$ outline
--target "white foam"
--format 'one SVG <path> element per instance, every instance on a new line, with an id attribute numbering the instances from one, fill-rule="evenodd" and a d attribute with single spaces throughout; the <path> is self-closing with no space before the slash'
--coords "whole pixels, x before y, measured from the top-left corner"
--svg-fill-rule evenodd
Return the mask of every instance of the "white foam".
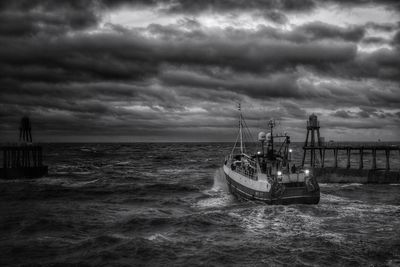
<path id="1" fill-rule="evenodd" d="M 164 235 L 159 233 L 156 233 L 146 238 L 147 239 L 151 241 L 172 241 Z"/>
<path id="2" fill-rule="evenodd" d="M 220 168 L 215 171 L 214 175 L 213 186 L 209 189 L 203 191 L 203 193 L 209 196 L 209 198 L 201 200 L 194 205 L 197 207 L 203 208 L 216 207 L 221 207 L 226 206 L 230 204 L 234 201 L 234 196 L 230 194 L 225 180 L 223 170 Z"/>
<path id="3" fill-rule="evenodd" d="M 215 171 L 214 176 L 213 185 L 211 189 L 213 191 L 218 191 L 223 190 L 221 191 L 229 192 L 229 191 L 226 180 L 225 179 L 225 175 L 222 168 L 220 168 Z"/>
<path id="4" fill-rule="evenodd" d="M 219 192 L 221 193 L 217 196 L 212 196 L 209 198 L 201 200 L 195 204 L 196 207 L 205 208 L 222 207 L 230 205 L 234 200 L 234 197 L 222 191 Z"/>
<path id="5" fill-rule="evenodd" d="M 76 175 L 89 175 L 93 173 L 92 171 L 78 171 L 76 172 L 71 172 L 71 174 Z"/>
<path id="6" fill-rule="evenodd" d="M 118 162 L 114 165 L 119 166 L 123 166 L 128 165 L 132 162 L 128 161 L 120 161 L 122 162 Z"/>
<path id="7" fill-rule="evenodd" d="M 349 183 L 351 184 L 347 184 L 341 185 L 342 188 L 346 187 L 355 186 L 363 186 L 363 184 L 359 183 Z"/>
<path id="8" fill-rule="evenodd" d="M 97 182 L 100 179 L 96 179 L 88 181 L 74 181 L 70 179 L 66 178 L 56 178 L 47 177 L 43 178 L 39 178 L 34 181 L 40 184 L 55 185 L 60 185 L 66 187 L 72 187 L 72 188 L 76 187 L 80 187 Z"/>

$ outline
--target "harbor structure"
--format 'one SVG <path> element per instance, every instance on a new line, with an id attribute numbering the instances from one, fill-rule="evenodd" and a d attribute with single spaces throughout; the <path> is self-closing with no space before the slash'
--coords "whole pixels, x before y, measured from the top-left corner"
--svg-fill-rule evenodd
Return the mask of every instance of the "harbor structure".
<path id="1" fill-rule="evenodd" d="M 312 148 L 317 147 L 319 148 L 315 149 L 304 150 L 302 162 L 302 166 L 304 166 L 304 164 L 307 152 L 309 152 L 310 156 L 310 158 L 311 166 L 314 167 L 316 158 L 316 151 L 317 149 L 320 155 L 320 158 L 322 158 L 322 151 L 320 148 L 322 147 L 319 122 L 316 115 L 312 114 L 307 122 L 307 132 L 304 147 L 310 147 Z M 309 138 L 310 136 L 310 140 L 309 142 Z"/>
<path id="2" fill-rule="evenodd" d="M 308 164 L 318 178 L 319 182 L 351 182 L 374 183 L 395 183 L 400 182 L 400 170 L 392 169 L 390 162 L 392 157 L 400 156 L 400 146 L 393 144 L 384 144 L 380 142 L 364 144 L 340 144 L 333 142 L 327 143 L 323 142 L 319 132 L 320 124 L 316 115 L 312 114 L 307 122 L 307 133 L 303 148 L 302 166 L 305 166 L 307 162 L 307 157 L 309 154 L 309 159 Z M 327 166 L 327 155 L 329 152 L 333 158 L 333 165 Z M 379 157 L 379 162 L 384 161 L 384 166 L 378 166 L 378 157 L 384 155 L 383 160 Z M 365 160 L 368 155 L 371 162 L 369 166 L 365 164 Z M 356 167 L 351 163 L 355 156 L 358 163 Z M 344 153 L 345 163 L 341 159 Z M 314 131 L 317 135 L 317 140 L 315 140 Z M 311 141 L 308 141 L 310 135 Z"/>
<path id="3" fill-rule="evenodd" d="M 32 136 L 30 119 L 25 115 L 21 120 L 19 130 L 19 143 L 7 144 L 1 146 L 2 168 L 0 168 L 0 179 L 38 178 L 48 174 L 48 167 L 43 164 L 43 148 L 38 144 L 33 143 Z"/>

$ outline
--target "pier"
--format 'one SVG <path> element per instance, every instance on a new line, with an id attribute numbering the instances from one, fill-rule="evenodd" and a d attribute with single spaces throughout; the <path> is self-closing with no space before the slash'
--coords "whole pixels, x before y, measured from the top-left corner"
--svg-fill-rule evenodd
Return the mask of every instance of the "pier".
<path id="1" fill-rule="evenodd" d="M 19 143 L 4 145 L 0 148 L 0 155 L 2 164 L 2 168 L 0 168 L 0 179 L 35 178 L 41 177 L 48 174 L 48 167 L 43 164 L 43 150 L 40 145 L 32 143 L 31 125 L 28 117 L 24 117 L 21 121 Z"/>
<path id="2" fill-rule="evenodd" d="M 379 142 L 372 144 L 337 144 L 333 142 L 326 143 L 320 136 L 319 130 L 320 126 L 316 115 L 312 114 L 307 122 L 307 136 L 303 148 L 302 166 L 305 166 L 307 155 L 309 155 L 309 165 L 313 170 L 314 174 L 318 177 L 318 182 L 346 182 L 369 183 L 400 183 L 400 170 L 391 168 L 390 162 L 393 157 L 400 157 L 400 146 L 391 144 L 384 144 Z M 328 165 L 327 154 L 331 154 L 333 162 Z M 385 163 L 378 166 L 377 161 Z M 355 162 L 351 160 L 355 158 Z M 367 164 L 368 160 L 371 163 Z"/>

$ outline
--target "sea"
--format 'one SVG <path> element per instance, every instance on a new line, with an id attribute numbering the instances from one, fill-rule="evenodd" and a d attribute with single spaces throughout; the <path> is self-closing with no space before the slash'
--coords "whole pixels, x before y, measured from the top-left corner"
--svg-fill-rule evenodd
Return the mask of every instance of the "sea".
<path id="1" fill-rule="evenodd" d="M 49 175 L 40 179 L 0 180 L 0 266 L 400 266 L 400 184 L 320 184 L 321 198 L 319 205 L 268 205 L 258 202 L 238 200 L 228 193 L 222 169 L 224 158 L 232 150 L 232 143 L 159 143 L 59 144 L 44 144 L 45 162 L 49 167 Z M 300 165 L 302 153 L 301 144 L 293 144 L 293 161 Z M 400 163 L 396 160 L 391 167 L 399 169 Z M 357 165 L 355 156 L 352 164 Z"/>

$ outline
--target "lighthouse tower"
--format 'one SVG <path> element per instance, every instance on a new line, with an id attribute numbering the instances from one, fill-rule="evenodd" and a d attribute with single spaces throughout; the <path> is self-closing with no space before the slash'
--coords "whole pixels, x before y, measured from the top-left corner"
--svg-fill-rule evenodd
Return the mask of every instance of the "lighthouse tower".
<path id="1" fill-rule="evenodd" d="M 311 151 L 310 152 L 310 166 L 313 167 L 315 166 L 316 157 L 315 155 L 315 151 L 314 147 L 319 147 L 320 157 L 321 161 L 322 159 L 322 143 L 321 141 L 319 129 L 320 129 L 319 122 L 316 115 L 314 114 L 313 114 L 309 116 L 309 120 L 307 122 L 307 133 L 306 138 L 303 149 L 304 150 L 302 162 L 302 166 L 304 166 L 307 150 Z M 311 140 L 309 141 L 309 136 Z M 307 149 L 307 148 L 311 148 L 311 149 Z"/>
<path id="2" fill-rule="evenodd" d="M 19 140 L 20 142 L 31 143 L 32 143 L 31 124 L 29 118 L 30 117 L 24 116 L 21 120 L 20 125 L 19 132 L 20 130 Z"/>

